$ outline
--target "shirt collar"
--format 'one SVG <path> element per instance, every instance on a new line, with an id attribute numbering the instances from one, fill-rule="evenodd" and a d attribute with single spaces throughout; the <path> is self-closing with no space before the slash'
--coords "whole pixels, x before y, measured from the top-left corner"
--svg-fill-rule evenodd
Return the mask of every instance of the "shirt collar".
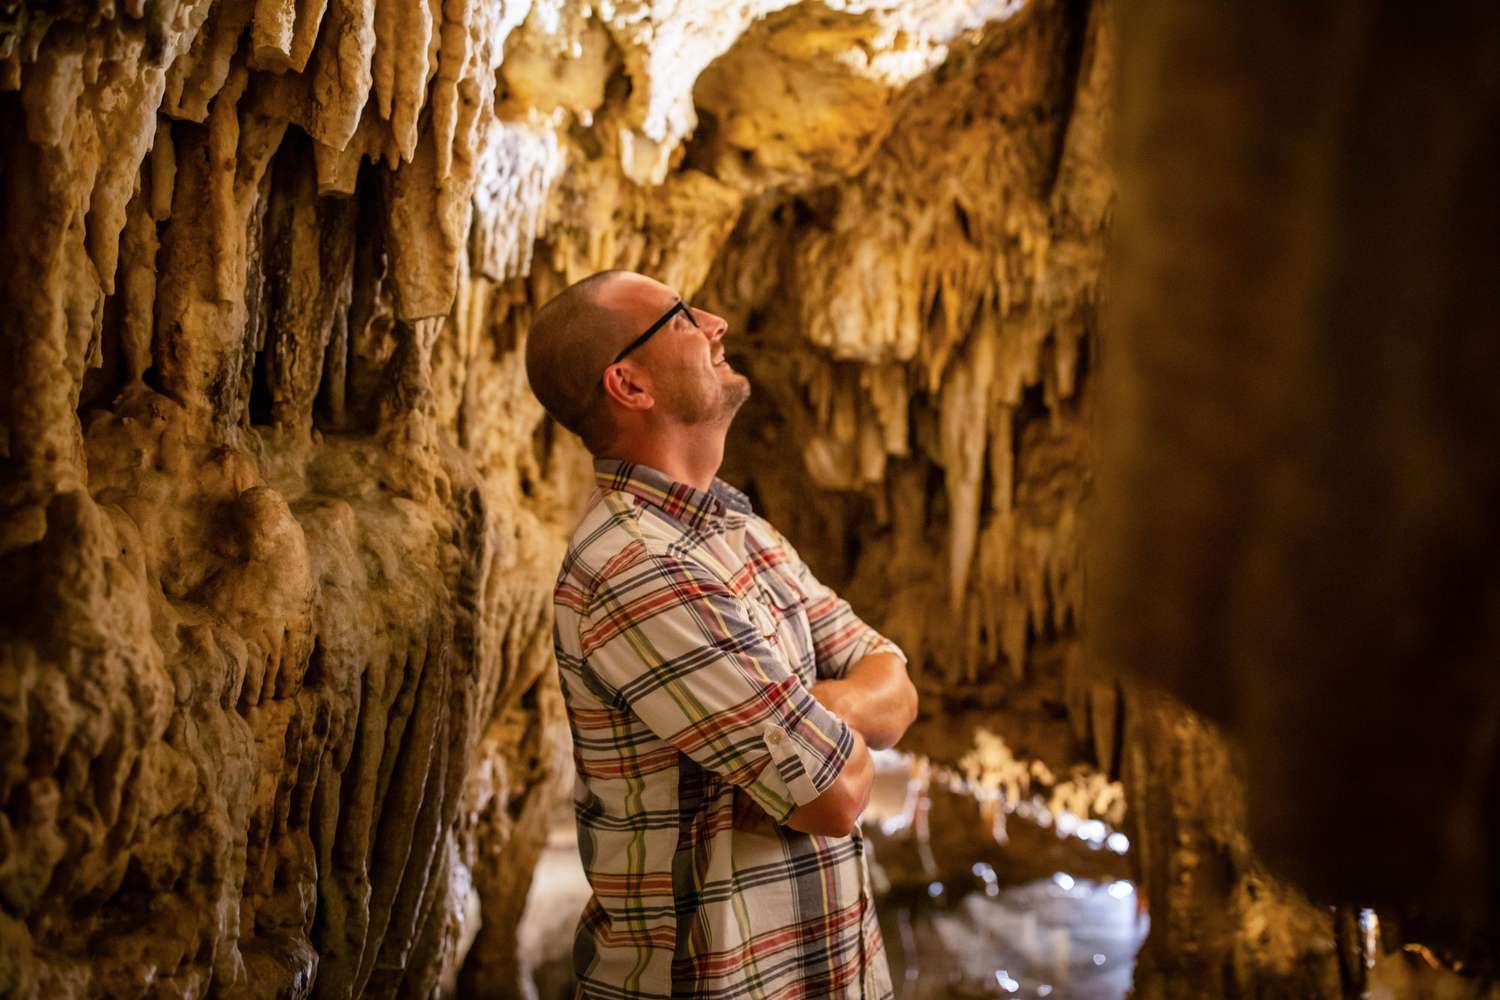
<path id="1" fill-rule="evenodd" d="M 654 506 L 693 530 L 730 519 L 740 519 L 753 513 L 753 507 L 745 494 L 716 477 L 707 490 L 700 490 L 690 485 L 676 481 L 664 473 L 649 466 L 610 459 L 595 459 L 594 466 L 596 481 L 602 490 L 627 492 Z"/>

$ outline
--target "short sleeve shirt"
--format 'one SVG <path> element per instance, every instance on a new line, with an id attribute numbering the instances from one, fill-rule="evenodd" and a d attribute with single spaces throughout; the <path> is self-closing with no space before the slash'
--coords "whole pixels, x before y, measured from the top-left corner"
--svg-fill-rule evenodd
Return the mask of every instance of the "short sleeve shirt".
<path id="1" fill-rule="evenodd" d="M 574 747 L 576 815 L 583 866 L 593 891 L 574 938 L 574 969 L 581 998 L 890 998 L 893 993 L 872 901 L 865 843 L 858 828 L 849 838 L 808 835 L 782 825 L 793 809 L 813 801 L 837 779 L 853 750 L 853 732 L 809 693 L 815 680 L 840 677 L 865 654 L 901 651 L 854 615 L 846 602 L 816 580 L 783 537 L 753 511 L 745 496 L 719 480 L 701 491 L 644 466 L 601 460 L 594 465 L 598 487 L 572 539 L 555 590 L 555 646 Z"/>

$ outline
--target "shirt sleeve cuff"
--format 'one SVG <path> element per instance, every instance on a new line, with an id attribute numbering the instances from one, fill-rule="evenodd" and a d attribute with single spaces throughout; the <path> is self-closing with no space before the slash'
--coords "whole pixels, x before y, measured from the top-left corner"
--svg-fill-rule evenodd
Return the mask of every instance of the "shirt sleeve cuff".
<path id="1" fill-rule="evenodd" d="M 836 669 L 829 670 L 823 675 L 827 679 L 840 680 L 847 676 L 849 669 L 860 660 L 867 656 L 882 653 L 888 653 L 897 657 L 904 664 L 909 664 L 909 659 L 902 649 L 894 642 L 887 638 L 870 626 L 865 625 L 862 633 L 847 654 L 841 656 Z"/>
<path id="2" fill-rule="evenodd" d="M 792 811 L 817 799 L 835 782 L 847 764 L 853 750 L 853 735 L 848 725 L 826 710 L 808 695 L 811 707 L 794 725 L 784 726 L 774 720 L 762 724 L 761 736 L 770 757 L 757 777 L 745 790 L 776 823 L 783 824 Z"/>
<path id="3" fill-rule="evenodd" d="M 866 641 L 867 647 L 860 654 L 859 658 L 880 653 L 887 653 L 895 656 L 905 664 L 909 663 L 909 659 L 902 649 L 894 642 L 877 632 L 872 628 Z"/>

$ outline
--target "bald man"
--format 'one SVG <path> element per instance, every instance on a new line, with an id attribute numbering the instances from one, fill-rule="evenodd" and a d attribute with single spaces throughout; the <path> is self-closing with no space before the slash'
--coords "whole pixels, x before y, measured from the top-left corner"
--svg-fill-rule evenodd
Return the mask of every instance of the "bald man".
<path id="1" fill-rule="evenodd" d="M 890 998 L 891 984 L 872 901 L 865 846 L 858 825 L 874 776 L 868 749 L 892 747 L 914 719 L 917 701 L 903 654 L 812 575 L 788 542 L 752 509 L 744 494 L 716 478 L 731 421 L 750 393 L 749 381 L 724 358 L 725 321 L 645 275 L 609 270 L 575 283 L 537 312 L 525 357 L 531 386 L 550 415 L 581 438 L 594 456 L 597 487 L 572 538 L 556 587 L 554 641 L 574 744 L 576 813 L 581 857 L 593 891 L 575 936 L 573 959 L 580 998 Z"/>

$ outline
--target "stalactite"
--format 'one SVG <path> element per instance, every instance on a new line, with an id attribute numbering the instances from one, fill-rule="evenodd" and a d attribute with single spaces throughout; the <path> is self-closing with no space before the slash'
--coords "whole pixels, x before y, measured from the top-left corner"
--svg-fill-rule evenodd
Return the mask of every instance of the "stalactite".
<path id="1" fill-rule="evenodd" d="M 476 221 L 472 231 L 470 254 L 473 269 L 498 282 L 531 273 L 535 243 L 542 234 L 547 220 L 546 211 L 552 189 L 565 166 L 564 153 L 554 130 L 518 123 L 496 122 L 489 126 L 494 132 L 485 144 L 474 193 Z"/>
<path id="2" fill-rule="evenodd" d="M 425 102 L 425 95 L 430 75 L 430 40 L 436 31 L 432 11 L 420 3 L 394 4 L 395 10 L 387 33 L 388 43 L 382 48 L 393 49 L 399 44 L 400 51 L 388 59 L 391 71 L 388 96 L 382 99 L 381 112 L 390 122 L 393 135 L 403 160 L 410 160 L 414 154 L 417 140 L 418 118 Z M 387 4 L 381 3 L 381 9 L 386 9 Z"/>
<path id="3" fill-rule="evenodd" d="M 371 65 L 377 41 L 374 23 L 376 5 L 359 0 L 330 0 L 322 30 L 324 42 L 315 51 L 310 71 L 315 112 L 305 126 L 313 138 L 336 149 L 342 149 L 354 135 L 372 83 Z"/>
<path id="4" fill-rule="evenodd" d="M 742 324 L 759 316 L 757 337 L 797 354 L 792 376 L 805 392 L 785 395 L 792 411 L 784 421 L 813 481 L 826 490 L 869 491 L 900 461 L 940 469 L 947 556 L 942 588 L 902 607 L 890 602 L 890 584 L 866 583 L 937 685 L 1001 680 L 992 665 L 1003 658 L 1013 679 L 1023 677 L 1031 642 L 1070 641 L 1077 600 L 1077 537 L 1068 503 L 1039 502 L 1017 513 L 1019 479 L 1036 473 L 1040 491 L 1077 497 L 1078 463 L 1025 461 L 1031 423 L 1053 422 L 1081 462 L 1083 395 L 1075 374 L 1092 326 L 1108 180 L 1067 146 L 1084 141 L 1097 154 L 1098 94 L 1108 87 L 1107 54 L 1098 44 L 1072 118 L 1094 117 L 1092 123 L 1049 121 L 1046 111 L 1071 82 L 1034 54 L 1060 48 L 1070 29 L 1062 19 L 1037 12 L 1000 26 L 957 59 L 975 73 L 919 82 L 862 122 L 884 141 L 847 161 L 861 171 L 853 179 L 810 195 L 763 194 L 767 207 L 748 209 L 710 284 L 714 302 Z M 705 75 L 704 96 L 723 102 L 743 127 L 756 116 L 720 81 L 752 69 L 801 83 L 802 63 L 749 47 L 742 68 L 732 55 Z M 721 127 L 700 156 L 751 190 L 785 170 L 728 170 L 736 138 Z M 930 540 L 924 536 L 896 558 L 870 560 L 888 580 L 924 559 Z M 768 382 L 788 374 L 758 345 L 747 360 Z M 952 603 L 962 620 L 956 629 L 921 612 L 934 602 Z M 1049 188 L 1038 177 L 1049 156 L 1068 165 Z M 760 29 L 785 44 L 791 29 L 772 20 Z M 789 303 L 777 294 L 777 284 L 791 277 L 798 291 Z M 879 535 L 850 524 L 848 531 L 880 546 Z M 854 125 L 834 135 L 842 144 L 863 133 Z M 755 226 L 768 226 L 781 246 L 756 234 Z M 803 224 L 782 221 L 787 212 L 812 216 Z M 892 505 L 915 506 L 919 498 L 903 493 Z M 1072 214 L 1075 205 L 1095 208 L 1085 219 Z M 1040 123 L 1013 128 L 1011 119 Z M 821 171 L 837 159 L 818 158 Z M 857 380 L 837 373 L 857 368 Z"/>
<path id="5" fill-rule="evenodd" d="M 296 33 L 298 13 L 296 0 L 256 0 L 251 21 L 250 63 L 255 69 L 284 70 L 291 67 L 293 46 Z"/>
<path id="6" fill-rule="evenodd" d="M 277 158 L 264 239 L 268 251 L 263 267 L 268 277 L 264 318 L 269 334 L 264 363 L 273 423 L 306 434 L 312 430 L 313 408 L 342 292 L 351 279 L 354 253 L 353 200 L 318 198 L 312 166 L 302 144 L 287 144 Z"/>

